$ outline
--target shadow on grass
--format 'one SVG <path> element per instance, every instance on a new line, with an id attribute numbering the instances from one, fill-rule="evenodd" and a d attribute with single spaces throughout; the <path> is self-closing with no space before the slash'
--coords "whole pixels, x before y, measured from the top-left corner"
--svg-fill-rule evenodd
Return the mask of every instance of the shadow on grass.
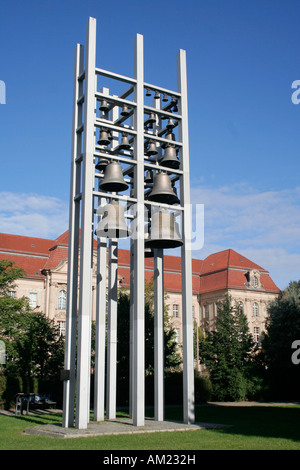
<path id="1" fill-rule="evenodd" d="M 214 423 L 231 424 L 229 428 L 216 429 L 213 431 L 234 435 L 252 436 L 258 437 L 287 439 L 300 442 L 300 429 L 299 425 L 300 419 L 300 406 L 231 406 L 212 405 L 208 406 L 196 406 L 196 420 Z"/>

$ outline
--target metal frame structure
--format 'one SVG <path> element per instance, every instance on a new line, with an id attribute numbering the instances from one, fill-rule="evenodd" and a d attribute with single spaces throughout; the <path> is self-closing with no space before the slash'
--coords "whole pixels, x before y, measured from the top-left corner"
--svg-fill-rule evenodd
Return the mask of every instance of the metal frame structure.
<path id="1" fill-rule="evenodd" d="M 79 429 L 86 429 L 90 418 L 90 387 L 93 245 L 96 223 L 102 220 L 104 207 L 107 202 L 114 200 L 123 205 L 126 215 L 135 231 L 130 240 L 131 270 L 130 295 L 130 410 L 134 426 L 144 426 L 145 391 L 144 340 L 145 335 L 144 304 L 145 209 L 158 210 L 162 207 L 171 211 L 181 218 L 182 245 L 181 249 L 182 271 L 184 423 L 194 423 L 193 319 L 192 314 L 191 224 L 190 202 L 188 124 L 186 64 L 185 50 L 180 50 L 177 57 L 178 91 L 169 90 L 144 82 L 143 36 L 138 34 L 134 43 L 134 78 L 125 77 L 96 67 L 96 20 L 90 17 L 87 25 L 86 48 L 77 44 L 75 56 L 70 199 L 68 269 L 65 369 L 63 415 L 63 427 L 71 427 L 75 425 Z M 98 236 L 97 252 L 95 380 L 94 401 L 94 421 L 104 420 L 105 410 L 105 367 L 107 368 L 106 381 L 106 419 L 116 419 L 116 388 L 118 239 Z M 155 331 L 155 420 L 164 421 L 164 299 L 163 276 L 163 247 L 154 247 Z M 163 171 L 170 175 L 173 184 L 178 183 L 180 188 L 180 204 L 173 206 L 148 200 L 145 191 L 145 174 L 146 170 Z M 163 119 L 175 119 L 178 133 L 175 144 L 179 152 L 180 167 L 176 169 L 161 167 L 159 159 L 145 154 L 145 143 L 155 142 L 158 146 L 171 143 L 164 135 L 167 129 L 162 125 Z M 109 162 L 116 161 L 124 166 L 123 174 L 131 186 L 130 196 L 102 190 L 97 186 L 104 174 L 96 171 L 96 165 L 102 157 Z M 98 91 L 97 82 L 102 76 L 130 86 L 126 91 L 118 95 L 111 95 L 109 89 L 103 87 Z M 169 103 L 162 108 L 163 99 L 154 100 L 154 106 L 146 106 L 144 102 L 145 90 L 168 96 L 179 105 L 175 113 Z M 104 127 L 111 132 L 112 143 L 108 150 L 96 143 L 97 132 Z M 129 136 L 131 151 L 120 151 L 119 137 L 125 133 Z M 105 98 L 109 105 L 107 111 L 97 116 L 97 104 Z M 105 344 L 106 324 L 106 294 L 108 282 L 108 311 L 107 352 Z M 154 112 L 157 120 L 151 130 L 147 125 L 148 116 Z M 126 105 L 130 110 L 129 117 L 122 118 L 119 109 Z M 130 119 L 130 124 L 125 124 L 126 119 Z"/>

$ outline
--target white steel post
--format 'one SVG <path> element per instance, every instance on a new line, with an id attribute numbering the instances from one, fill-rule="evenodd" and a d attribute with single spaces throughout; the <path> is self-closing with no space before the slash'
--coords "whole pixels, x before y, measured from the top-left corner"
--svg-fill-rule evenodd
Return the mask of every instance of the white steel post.
<path id="1" fill-rule="evenodd" d="M 80 160 L 82 133 L 77 133 L 76 129 L 82 125 L 82 104 L 78 104 L 78 98 L 83 94 L 83 80 L 77 78 L 82 75 L 84 62 L 84 49 L 82 45 L 77 44 L 75 54 L 73 105 L 72 136 L 72 148 L 70 192 L 69 217 L 68 265 L 67 305 L 66 314 L 65 362 L 64 368 L 70 373 L 69 380 L 64 380 L 63 416 L 62 427 L 72 427 L 74 423 L 75 376 L 76 346 L 77 318 L 77 301 L 78 279 L 79 226 L 80 200 L 75 197 L 80 192 L 81 164 Z"/>
<path id="2" fill-rule="evenodd" d="M 133 394 L 133 424 L 136 426 L 144 426 L 145 386 L 145 366 L 144 361 L 145 355 L 144 334 L 145 336 L 144 301 L 144 75 L 143 52 L 143 36 L 138 34 L 136 35 L 134 47 L 134 76 L 136 83 L 134 90 L 134 100 L 136 104 L 136 110 L 134 116 L 134 126 L 137 133 L 135 138 L 134 157 L 137 162 L 134 174 L 135 188 L 135 197 L 137 198 L 135 227 L 136 231 L 134 235 L 134 280 L 135 284 L 134 289 L 134 347 Z"/>
<path id="3" fill-rule="evenodd" d="M 155 249 L 154 252 L 154 388 L 155 392 L 154 396 L 155 418 L 156 421 L 164 421 L 164 294 L 163 271 L 163 249 Z"/>
<path id="4" fill-rule="evenodd" d="M 92 293 L 92 252 L 93 230 L 93 203 L 94 169 L 93 157 L 95 142 L 94 133 L 95 111 L 95 87 L 96 83 L 95 68 L 96 42 L 96 20 L 93 18 L 89 18 L 87 29 L 85 68 L 84 138 L 83 149 L 82 205 L 81 226 L 80 261 L 79 313 L 78 330 L 77 386 L 76 427 L 80 429 L 87 429 L 89 409 L 90 387 L 90 348 Z"/>
<path id="5" fill-rule="evenodd" d="M 182 235 L 184 243 L 181 249 L 182 267 L 182 300 L 183 314 L 182 318 L 183 330 L 183 390 L 184 422 L 187 424 L 193 423 L 195 419 L 194 402 L 194 388 L 193 333 L 192 298 L 192 273 L 191 250 L 191 229 L 190 184 L 189 159 L 188 124 L 187 80 L 186 67 L 186 52 L 181 49 L 177 56 L 177 68 L 178 90 L 181 94 L 179 101 L 179 112 L 182 116 L 181 123 L 179 123 L 179 139 L 182 143 L 181 154 L 181 158 L 183 174 L 181 180 L 180 190 L 181 204 L 185 207 L 182 216 Z"/>

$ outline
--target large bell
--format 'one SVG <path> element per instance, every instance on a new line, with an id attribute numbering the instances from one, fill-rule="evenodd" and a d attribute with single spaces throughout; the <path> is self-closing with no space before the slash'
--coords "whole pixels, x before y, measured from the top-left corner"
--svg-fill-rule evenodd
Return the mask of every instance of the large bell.
<path id="1" fill-rule="evenodd" d="M 145 240 L 145 247 L 150 248 L 175 248 L 183 245 L 183 242 L 180 236 L 178 228 L 178 224 L 175 222 L 175 218 L 174 214 L 167 211 L 162 210 L 152 214 L 151 229 L 150 233 L 149 238 Z"/>
<path id="2" fill-rule="evenodd" d="M 109 135 L 107 131 L 107 129 L 102 128 L 100 131 L 100 136 L 98 142 L 99 145 L 109 145 L 110 141 Z"/>
<path id="3" fill-rule="evenodd" d="M 113 161 L 106 166 L 103 180 L 99 183 L 99 189 L 106 191 L 116 192 L 123 191 L 128 189 L 128 185 L 124 179 L 121 165 L 117 161 Z"/>
<path id="4" fill-rule="evenodd" d="M 126 223 L 124 213 L 124 207 L 120 205 L 117 201 L 112 200 L 111 202 L 106 205 L 103 209 L 103 215 L 101 220 L 98 224 L 96 230 L 96 234 L 100 239 L 100 237 L 111 238 L 126 238 L 130 233 L 130 232 Z"/>
<path id="5" fill-rule="evenodd" d="M 154 183 L 153 188 L 148 197 L 149 200 L 152 201 L 164 203 L 169 204 L 175 204 L 180 202 L 172 187 L 171 180 L 168 174 L 164 173 L 157 173 L 154 178 Z"/>
<path id="6" fill-rule="evenodd" d="M 177 156 L 177 152 L 175 146 L 172 144 L 168 144 L 165 149 L 165 151 L 163 156 L 159 163 L 162 166 L 175 169 L 178 169 L 180 165 L 180 162 Z"/>

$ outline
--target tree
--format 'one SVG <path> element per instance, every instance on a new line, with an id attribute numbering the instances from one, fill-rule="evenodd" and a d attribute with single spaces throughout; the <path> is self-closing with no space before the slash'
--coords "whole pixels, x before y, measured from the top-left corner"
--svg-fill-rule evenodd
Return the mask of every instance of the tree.
<path id="1" fill-rule="evenodd" d="M 35 379 L 42 380 L 58 378 L 59 371 L 63 364 L 64 348 L 64 343 L 63 338 L 59 337 L 57 329 L 52 321 L 46 318 L 43 313 L 34 311 L 30 308 L 28 299 L 26 297 L 18 298 L 11 297 L 8 293 L 13 288 L 15 280 L 19 277 L 24 275 L 24 271 L 17 267 L 11 261 L 3 260 L 0 263 L 0 339 L 5 342 L 7 356 L 6 365 L 6 375 L 8 380 L 12 381 L 13 378 L 21 378 L 21 384 L 17 385 L 18 389 L 15 393 L 22 389 L 26 392 L 32 391 L 33 383 Z"/>
<path id="2" fill-rule="evenodd" d="M 218 312 L 214 331 L 209 331 L 204 339 L 200 339 L 200 358 L 204 363 L 209 372 L 212 385 L 214 398 L 221 401 L 228 400 L 239 400 L 245 397 L 247 390 L 247 384 L 248 370 L 251 364 L 252 353 L 254 345 L 249 330 L 247 319 L 243 312 L 233 307 L 231 302 L 231 298 L 227 296 L 224 301 L 218 304 L 217 312 Z"/>
<path id="3" fill-rule="evenodd" d="M 129 378 L 130 330 L 130 295 L 127 290 L 121 289 L 118 294 L 118 323 L 117 330 L 118 342 L 117 351 L 118 389 L 120 397 L 124 400 L 124 397 L 128 398 Z M 154 373 L 154 298 L 153 281 L 145 284 L 145 372 L 147 381 L 150 383 Z M 181 359 L 175 339 L 175 332 L 171 325 L 170 320 L 167 314 L 167 307 L 165 304 L 164 332 L 165 374 L 180 369 Z"/>
<path id="4" fill-rule="evenodd" d="M 300 281 L 292 281 L 289 285 L 279 296 L 276 300 L 271 303 L 268 309 L 269 317 L 266 323 L 266 330 L 265 335 L 262 341 L 262 351 L 260 356 L 264 365 L 266 372 L 266 378 L 271 391 L 272 399 L 294 399 L 299 400 L 300 378 L 300 366 L 292 362 L 292 345 L 295 340 L 300 340 Z"/>

